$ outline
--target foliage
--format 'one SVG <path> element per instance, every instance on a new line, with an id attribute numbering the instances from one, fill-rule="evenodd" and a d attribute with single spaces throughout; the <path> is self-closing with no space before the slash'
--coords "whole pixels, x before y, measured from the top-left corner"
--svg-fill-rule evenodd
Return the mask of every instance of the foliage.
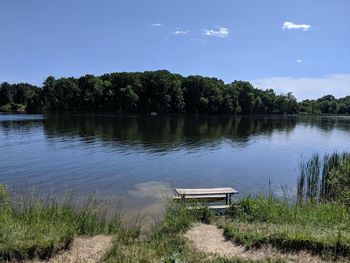
<path id="1" fill-rule="evenodd" d="M 25 111 L 23 110 L 33 111 L 38 110 L 42 108 L 41 97 L 42 93 L 42 89 L 38 87 L 25 83 L 13 84 L 12 85 L 6 82 L 5 82 L 0 85 L 0 111 Z"/>
<path id="2" fill-rule="evenodd" d="M 197 220 L 202 222 L 208 225 L 215 216 L 216 215 L 214 210 L 209 208 L 206 206 L 203 206 L 199 207 L 193 211 L 194 215 Z"/>
<path id="3" fill-rule="evenodd" d="M 5 82 L 0 85 L 0 111 L 14 111 L 18 110 L 35 111 L 44 109 L 53 110 L 73 110 L 96 111 L 125 112 L 157 112 L 166 113 L 170 112 L 207 113 L 215 114 L 224 113 L 263 114 L 293 114 L 297 113 L 314 114 L 324 113 L 329 114 L 350 114 L 350 96 L 338 99 L 328 95 L 316 100 L 305 100 L 299 103 L 291 93 L 276 95 L 272 89 L 263 90 L 253 87 L 248 81 L 236 81 L 225 84 L 221 79 L 198 76 L 183 77 L 165 70 L 151 71 L 131 73 L 126 72 L 105 74 L 101 76 L 87 75 L 77 78 L 72 77 L 56 79 L 50 75 L 44 82 L 42 88 L 37 87 L 26 83 L 12 84 Z M 14 105 L 23 105 L 20 109 Z"/>
<path id="4" fill-rule="evenodd" d="M 344 204 L 349 207 L 350 207 L 350 160 L 349 156 L 345 159 L 341 161 L 340 165 L 332 170 L 331 169 L 330 176 L 330 182 L 332 194 L 332 197 L 339 202 Z"/>
<path id="5" fill-rule="evenodd" d="M 179 255 L 178 254 L 174 254 L 166 257 L 162 257 L 162 263 L 180 263 Z"/>
<path id="6" fill-rule="evenodd" d="M 231 258 L 223 257 L 219 257 L 221 258 L 216 258 L 208 262 L 209 263 L 282 263 L 286 262 L 284 260 L 279 258 L 280 257 L 268 258 L 260 260 L 256 260 L 252 259 L 235 257 Z"/>
<path id="7" fill-rule="evenodd" d="M 11 112 L 12 110 L 12 105 L 8 103 L 0 107 L 0 111 L 3 112 Z"/>
<path id="8" fill-rule="evenodd" d="M 343 98 L 337 99 L 333 96 L 331 95 L 327 95 L 315 100 L 305 100 L 300 103 L 300 112 L 302 113 L 313 114 L 321 114 L 319 113 L 328 114 L 349 114 L 350 112 L 350 96 L 347 96 Z"/>

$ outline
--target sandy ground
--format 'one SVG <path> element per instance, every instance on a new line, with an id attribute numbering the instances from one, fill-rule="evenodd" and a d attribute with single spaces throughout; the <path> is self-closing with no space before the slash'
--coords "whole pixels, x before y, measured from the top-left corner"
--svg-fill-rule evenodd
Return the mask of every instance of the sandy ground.
<path id="1" fill-rule="evenodd" d="M 312 255 L 306 251 L 302 251 L 298 253 L 283 253 L 275 249 L 268 247 L 257 249 L 253 249 L 247 250 L 245 247 L 237 245 L 230 241 L 225 240 L 223 233 L 223 230 L 214 225 L 202 224 L 197 224 L 184 235 L 192 242 L 192 244 L 196 249 L 205 253 L 214 254 L 225 257 L 237 257 L 246 259 L 261 260 L 268 258 L 282 258 L 285 262 L 310 263 L 319 263 L 327 262 L 316 256 Z M 112 244 L 112 237 L 110 236 L 99 235 L 92 237 L 79 237 L 74 240 L 69 250 L 60 252 L 61 253 L 46 261 L 31 261 L 27 263 L 41 263 L 45 262 L 54 263 L 94 263 L 101 262 L 102 257 Z M 340 262 L 350 262 L 345 260 Z"/>
<path id="2" fill-rule="evenodd" d="M 220 256 L 227 257 L 238 257 L 248 259 L 260 260 L 268 258 L 277 257 L 281 258 L 287 262 L 295 262 L 312 263 L 325 262 L 318 257 L 310 254 L 306 252 L 292 253 L 282 253 L 276 250 L 269 247 L 259 249 L 249 250 L 242 246 L 237 245 L 230 241 L 225 240 L 225 238 L 223 234 L 223 230 L 218 228 L 214 225 L 201 224 L 197 224 L 184 235 L 193 243 L 193 244 L 196 249 L 203 252 L 216 254 Z"/>
<path id="3" fill-rule="evenodd" d="M 81 237 L 75 238 L 72 244 L 70 249 L 61 253 L 46 261 L 31 261 L 31 263 L 40 263 L 44 262 L 55 263 L 94 263 L 101 262 L 102 257 L 106 251 L 111 246 L 112 242 L 112 236 L 97 235 L 92 237 Z"/>

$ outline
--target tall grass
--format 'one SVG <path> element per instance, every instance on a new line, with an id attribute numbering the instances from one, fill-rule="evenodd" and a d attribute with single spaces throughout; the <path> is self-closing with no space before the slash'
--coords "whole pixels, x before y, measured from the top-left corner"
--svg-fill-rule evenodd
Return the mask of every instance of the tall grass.
<path id="1" fill-rule="evenodd" d="M 350 210 L 345 204 L 339 203 L 335 205 L 332 203 L 316 203 L 310 202 L 295 204 L 274 198 L 267 198 L 263 196 L 247 197 L 235 203 L 227 212 L 228 217 L 218 221 L 218 225 L 224 228 L 226 237 L 233 240 L 237 243 L 250 247 L 259 247 L 262 245 L 271 245 L 284 250 L 292 251 L 307 250 L 319 254 L 327 254 L 333 256 L 350 256 Z"/>
<path id="2" fill-rule="evenodd" d="M 334 261 L 339 256 L 350 256 L 350 153 L 334 153 L 321 157 L 317 154 L 313 155 L 309 160 L 298 165 L 300 173 L 297 183 L 297 192 L 298 198 L 296 203 L 275 198 L 270 194 L 268 198 L 263 196 L 247 197 L 233 204 L 227 212 L 228 217 L 218 221 L 218 225 L 222 227 L 226 236 L 238 243 L 250 247 L 258 247 L 262 245 L 271 245 L 280 249 L 291 250 L 307 250 L 319 254 L 326 254 L 331 256 Z"/>
<path id="3" fill-rule="evenodd" d="M 113 248 L 106 254 L 105 259 L 106 262 L 123 262 L 127 263 L 140 262 L 158 262 L 162 259 L 163 262 L 176 262 L 171 260 L 171 258 L 177 258 L 183 262 L 192 262 L 188 260 L 193 258 L 202 256 L 195 254 L 192 255 L 190 246 L 187 243 L 185 239 L 181 234 L 191 227 L 196 220 L 195 212 L 188 209 L 183 205 L 169 201 L 166 204 L 165 211 L 161 221 L 152 226 L 149 232 L 144 235 L 140 235 L 140 231 L 135 231 L 135 226 L 129 229 L 117 233 L 113 241 Z"/>
<path id="4" fill-rule="evenodd" d="M 75 236 L 80 235 L 94 235 L 98 233 L 112 233 L 117 231 L 120 227 L 120 219 L 118 215 L 114 214 L 108 216 L 105 211 L 98 209 L 95 202 L 91 199 L 83 205 L 78 204 L 73 202 L 71 197 L 61 200 L 50 198 L 44 201 L 34 197 L 31 193 L 27 193 L 18 198 L 12 198 L 4 185 L 0 185 L 0 260 L 18 260 L 36 258 L 48 258 L 60 249 L 68 248 Z"/>
<path id="5" fill-rule="evenodd" d="M 336 199 L 337 194 L 337 188 L 335 187 L 334 176 L 333 172 L 341 167 L 346 162 L 350 161 L 350 153 L 339 153 L 335 152 L 333 153 L 324 155 L 322 159 L 318 154 L 313 155 L 308 161 L 303 162 L 299 164 L 299 172 L 300 172 L 297 183 L 297 194 L 299 202 L 308 201 L 331 201 Z"/>

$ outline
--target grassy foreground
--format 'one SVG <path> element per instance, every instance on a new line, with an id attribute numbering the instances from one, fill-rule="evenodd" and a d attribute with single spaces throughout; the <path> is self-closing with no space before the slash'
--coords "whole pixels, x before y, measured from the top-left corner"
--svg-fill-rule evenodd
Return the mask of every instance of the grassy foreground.
<path id="1" fill-rule="evenodd" d="M 350 153 L 339 153 L 326 154 L 323 158 L 316 154 L 299 166 L 300 173 L 297 184 L 297 198 L 296 202 L 277 199 L 271 196 L 267 197 L 260 196 L 252 198 L 249 197 L 239 201 L 229 208 L 224 219 L 218 220 L 217 224 L 224 229 L 226 237 L 249 248 L 270 245 L 282 250 L 293 251 L 307 250 L 316 254 L 330 257 L 334 260 L 338 257 L 350 257 Z"/>
<path id="2" fill-rule="evenodd" d="M 320 203 L 292 204 L 271 198 L 260 197 L 242 199 L 229 209 L 227 216 L 217 221 L 218 226 L 223 228 L 225 236 L 237 243 L 245 246 L 249 248 L 257 248 L 263 245 L 271 245 L 279 249 L 290 251 L 294 251 L 307 250 L 316 254 L 326 256 L 330 256 L 335 258 L 339 256 L 350 256 L 350 211 L 348 207 L 339 203 Z"/>
<path id="3" fill-rule="evenodd" d="M 141 231 L 142 223 L 132 226 L 124 226 L 118 216 L 111 217 L 95 209 L 96 205 L 89 203 L 83 206 L 77 206 L 68 200 L 62 203 L 50 202 L 44 202 L 27 197 L 19 199 L 11 198 L 5 186 L 0 185 L 0 261 L 18 261 L 37 258 L 42 259 L 48 259 L 60 250 L 67 249 L 75 236 L 89 236 L 102 233 L 114 236 L 112 246 L 105 255 L 103 259 L 104 262 L 131 263 L 144 263 L 159 262 L 170 263 L 189 262 L 198 263 L 202 262 L 213 263 L 250 263 L 283 262 L 278 259 L 267 259 L 263 261 L 259 261 L 236 258 L 222 258 L 205 254 L 194 250 L 182 234 L 198 221 L 209 222 L 214 213 L 206 208 L 195 210 L 188 210 L 182 204 L 167 203 L 163 219 L 146 231 Z"/>
<path id="4" fill-rule="evenodd" d="M 304 249 L 333 258 L 340 256 L 350 255 L 350 213 L 347 207 L 338 205 L 326 204 L 317 204 L 292 205 L 275 199 L 262 197 L 246 198 L 235 203 L 223 217 L 216 217 L 212 211 L 206 208 L 190 210 L 180 204 L 168 202 L 162 220 L 150 227 L 147 231 L 141 230 L 142 222 L 133 226 L 124 226 L 118 217 L 107 219 L 106 215 L 94 209 L 92 205 L 88 205 L 78 208 L 70 202 L 58 204 L 53 202 L 45 205 L 41 201 L 29 202 L 24 200 L 15 202 L 10 199 L 7 190 L 2 186 L 0 193 L 0 260 L 17 260 L 37 258 L 49 258 L 59 250 L 68 248 L 74 237 L 84 235 L 93 235 L 101 233 L 114 235 L 112 246 L 104 256 L 103 262 L 148 263 L 154 262 L 175 263 L 183 262 L 232 263 L 269 263 L 285 262 L 279 258 L 267 258 L 263 260 L 253 260 L 238 258 L 223 258 L 199 252 L 193 249 L 186 238 L 182 235 L 196 222 L 215 223 L 224 228 L 224 232 L 227 237 L 237 243 L 250 247 L 257 247 L 267 244 L 289 251 Z"/>
<path id="5" fill-rule="evenodd" d="M 54 201 L 49 201 L 45 204 L 38 199 L 34 199 L 28 196 L 14 200 L 10 196 L 4 185 L 0 185 L 0 260 L 22 259 L 41 258 L 48 258 L 59 250 L 68 248 L 74 237 L 80 235 L 94 235 L 98 233 L 112 233 L 120 228 L 120 221 L 117 217 L 107 220 L 104 214 L 94 209 L 91 204 L 87 204 L 78 208 L 68 198 L 66 202 L 59 204 Z"/>
<path id="6" fill-rule="evenodd" d="M 232 258 L 224 258 L 199 252 L 193 249 L 186 238 L 182 234 L 186 232 L 196 221 L 209 222 L 215 215 L 212 211 L 206 208 L 190 210 L 183 205 L 170 202 L 167 206 L 162 221 L 152 227 L 148 233 L 144 235 L 140 235 L 141 231 L 134 228 L 128 230 L 123 229 L 115 235 L 113 242 L 113 246 L 105 256 L 104 262 L 147 263 L 155 262 L 172 263 L 178 263 L 182 262 L 191 263 L 273 263 L 284 262 L 277 258 L 273 259 L 269 258 L 262 260 L 254 260 L 244 259 L 236 257 Z"/>

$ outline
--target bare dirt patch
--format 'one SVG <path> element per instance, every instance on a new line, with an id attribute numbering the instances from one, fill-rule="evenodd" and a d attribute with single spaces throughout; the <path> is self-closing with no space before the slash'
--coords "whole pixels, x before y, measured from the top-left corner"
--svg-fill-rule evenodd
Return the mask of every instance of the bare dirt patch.
<path id="1" fill-rule="evenodd" d="M 106 251 L 106 250 L 110 248 L 112 244 L 112 236 L 98 235 L 91 237 L 79 237 L 75 238 L 72 244 L 70 249 L 66 251 L 63 251 L 52 258 L 51 258 L 46 261 L 30 261 L 33 263 L 45 262 L 54 263 L 94 263 L 101 262 L 102 257 Z"/>
<path id="2" fill-rule="evenodd" d="M 223 234 L 223 230 L 214 225 L 201 224 L 197 224 L 184 235 L 193 243 L 193 244 L 196 249 L 202 252 L 215 254 L 220 256 L 227 257 L 236 257 L 255 260 L 261 260 L 269 258 L 278 258 L 282 259 L 287 262 L 299 262 L 312 263 L 327 262 L 316 256 L 312 255 L 306 251 L 302 251 L 298 253 L 283 253 L 277 250 L 270 247 L 266 247 L 258 249 L 251 249 L 247 250 L 244 246 L 237 245 L 230 241 L 226 240 Z"/>

